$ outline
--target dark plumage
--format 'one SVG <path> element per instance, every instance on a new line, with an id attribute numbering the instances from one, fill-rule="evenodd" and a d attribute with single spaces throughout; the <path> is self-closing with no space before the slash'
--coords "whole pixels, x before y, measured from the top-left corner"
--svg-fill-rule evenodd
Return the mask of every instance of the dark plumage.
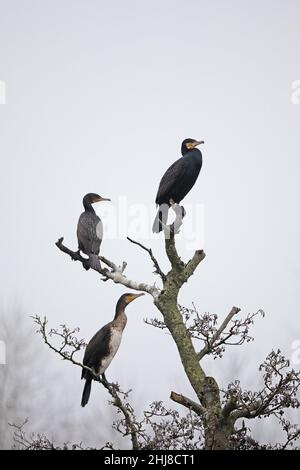
<path id="1" fill-rule="evenodd" d="M 127 322 L 125 311 L 126 306 L 131 302 L 144 294 L 132 294 L 128 293 L 121 296 L 117 303 L 115 315 L 113 320 L 101 328 L 94 336 L 88 344 L 84 355 L 83 364 L 92 369 L 96 375 L 102 375 L 103 380 L 106 380 L 105 371 L 111 362 L 121 344 L 122 334 Z M 90 394 L 93 377 L 92 373 L 85 369 L 82 369 L 82 374 L 81 378 L 86 380 L 83 392 L 81 404 L 84 407 L 88 402 Z"/>
<path id="2" fill-rule="evenodd" d="M 87 193 L 83 199 L 83 204 L 85 211 L 80 215 L 77 227 L 78 249 L 89 256 L 89 265 L 85 265 L 86 269 L 92 268 L 97 269 L 100 265 L 99 258 L 100 246 L 102 241 L 103 231 L 103 226 L 102 222 L 93 209 L 92 204 L 102 201 L 110 201 L 110 199 L 104 198 L 94 193 Z"/>
<path id="3" fill-rule="evenodd" d="M 168 214 L 168 210 L 170 206 L 170 201 L 178 204 L 188 193 L 194 185 L 197 179 L 202 166 L 202 153 L 195 147 L 205 142 L 187 138 L 182 143 L 181 150 L 182 156 L 170 166 L 161 179 L 155 202 L 160 206 L 153 224 L 153 232 L 157 233 L 161 231 L 167 222 Z"/>

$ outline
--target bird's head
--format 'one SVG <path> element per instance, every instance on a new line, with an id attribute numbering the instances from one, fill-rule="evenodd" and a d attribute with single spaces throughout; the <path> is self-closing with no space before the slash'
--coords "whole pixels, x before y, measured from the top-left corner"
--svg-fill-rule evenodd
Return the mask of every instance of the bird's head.
<path id="1" fill-rule="evenodd" d="M 145 295 L 144 293 L 134 294 L 136 293 L 126 293 L 128 294 L 124 294 L 121 298 L 123 298 L 125 304 L 127 305 L 139 297 Z"/>
<path id="2" fill-rule="evenodd" d="M 95 203 L 103 201 L 110 201 L 110 199 L 106 198 L 104 198 L 95 193 L 89 193 L 85 195 L 83 199 L 83 203 L 84 207 L 88 206 Z"/>
<path id="3" fill-rule="evenodd" d="M 188 151 L 192 150 L 201 144 L 204 144 L 204 141 L 199 141 L 191 138 L 187 138 L 182 142 L 181 151 L 182 155 L 185 155 Z"/>
<path id="4" fill-rule="evenodd" d="M 136 293 L 125 293 L 127 294 L 123 294 L 119 299 L 117 303 L 116 310 L 116 314 L 127 307 L 127 305 L 139 297 L 144 295 L 144 293 L 134 294 Z"/>

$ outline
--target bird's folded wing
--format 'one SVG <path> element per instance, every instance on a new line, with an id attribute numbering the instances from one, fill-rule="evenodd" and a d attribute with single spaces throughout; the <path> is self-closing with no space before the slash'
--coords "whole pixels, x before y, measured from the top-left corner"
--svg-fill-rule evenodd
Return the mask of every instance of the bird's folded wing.
<path id="1" fill-rule="evenodd" d="M 110 338 L 111 332 L 110 332 L 109 324 L 106 325 L 95 334 L 88 344 L 85 351 L 83 362 L 84 365 L 97 371 L 101 364 L 101 360 L 109 355 Z M 83 369 L 82 372 L 82 377 L 86 377 L 89 373 Z"/>
<path id="2" fill-rule="evenodd" d="M 79 219 L 78 223 L 77 232 L 78 237 L 85 246 L 89 249 L 90 253 L 98 253 L 102 239 L 103 225 L 100 218 L 96 215 L 92 218 L 83 213 Z"/>
<path id="3" fill-rule="evenodd" d="M 172 190 L 179 184 L 180 179 L 184 177 L 186 170 L 186 162 L 185 158 L 181 158 L 176 161 L 170 166 L 161 179 L 159 187 L 156 198 L 156 204 L 168 203 L 169 199 L 172 195 Z"/>

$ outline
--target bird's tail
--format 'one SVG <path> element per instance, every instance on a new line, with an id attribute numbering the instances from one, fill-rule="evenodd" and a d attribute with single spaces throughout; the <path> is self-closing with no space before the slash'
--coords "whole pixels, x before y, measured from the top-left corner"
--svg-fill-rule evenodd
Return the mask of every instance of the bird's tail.
<path id="1" fill-rule="evenodd" d="M 88 403 L 90 395 L 91 389 L 92 380 L 90 379 L 86 379 L 86 381 L 84 387 L 82 396 L 81 405 L 83 407 Z"/>
<path id="2" fill-rule="evenodd" d="M 158 233 L 162 231 L 163 230 L 163 226 L 167 224 L 169 206 L 167 204 L 163 204 L 161 205 L 160 205 L 156 216 L 154 221 L 152 229 L 153 233 Z"/>
<path id="3" fill-rule="evenodd" d="M 89 265 L 91 268 L 96 270 L 101 269 L 101 266 L 100 261 L 98 255 L 94 254 L 90 254 L 89 257 Z"/>

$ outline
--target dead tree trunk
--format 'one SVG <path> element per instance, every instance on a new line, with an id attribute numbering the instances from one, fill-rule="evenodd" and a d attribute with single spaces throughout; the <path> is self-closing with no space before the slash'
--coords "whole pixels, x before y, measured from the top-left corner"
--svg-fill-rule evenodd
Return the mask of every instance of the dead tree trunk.
<path id="1" fill-rule="evenodd" d="M 103 280 L 110 280 L 136 290 L 144 291 L 152 295 L 155 305 L 162 315 L 165 323 L 176 344 L 184 370 L 193 389 L 198 399 L 197 403 L 172 391 L 171 398 L 196 412 L 203 420 L 205 432 L 205 448 L 210 449 L 228 449 L 230 436 L 232 427 L 225 423 L 223 418 L 219 391 L 218 386 L 214 379 L 206 375 L 200 364 L 200 358 L 195 349 L 190 335 L 178 306 L 178 295 L 181 288 L 193 274 L 200 263 L 205 257 L 203 250 L 197 250 L 189 261 L 185 264 L 180 258 L 175 247 L 175 234 L 178 230 L 182 222 L 182 209 L 175 206 L 176 219 L 172 226 L 165 227 L 165 250 L 171 265 L 171 269 L 167 274 L 163 273 L 151 250 L 139 243 L 129 238 L 129 241 L 139 246 L 149 254 L 155 268 L 155 273 L 159 275 L 163 284 L 163 289 L 158 289 L 155 285 L 151 286 L 144 283 L 133 281 L 127 278 L 124 273 L 127 263 L 123 263 L 121 267 L 103 257 L 99 259 L 111 269 L 99 267 L 96 271 L 103 276 Z M 69 249 L 63 245 L 63 238 L 56 243 L 59 249 L 70 256 L 73 260 L 80 261 L 84 266 L 85 260 L 80 254 Z"/>
<path id="2" fill-rule="evenodd" d="M 205 431 L 205 449 L 229 449 L 230 443 L 230 437 L 233 431 L 233 423 L 230 423 L 224 419 L 222 411 L 219 389 L 215 379 L 207 376 L 200 364 L 198 355 L 195 349 L 188 331 L 184 323 L 182 315 L 178 307 L 178 295 L 182 286 L 194 272 L 199 263 L 204 259 L 205 255 L 203 251 L 196 251 L 193 258 L 186 264 L 179 258 L 175 245 L 174 233 L 170 237 L 165 239 L 165 247 L 167 255 L 171 264 L 171 270 L 166 276 L 163 289 L 154 302 L 156 306 L 163 316 L 165 324 L 172 336 L 176 344 L 184 370 L 188 378 L 190 383 L 196 394 L 199 401 L 198 405 L 195 411 L 202 417 Z M 175 401 L 176 394 L 170 397 Z"/>

